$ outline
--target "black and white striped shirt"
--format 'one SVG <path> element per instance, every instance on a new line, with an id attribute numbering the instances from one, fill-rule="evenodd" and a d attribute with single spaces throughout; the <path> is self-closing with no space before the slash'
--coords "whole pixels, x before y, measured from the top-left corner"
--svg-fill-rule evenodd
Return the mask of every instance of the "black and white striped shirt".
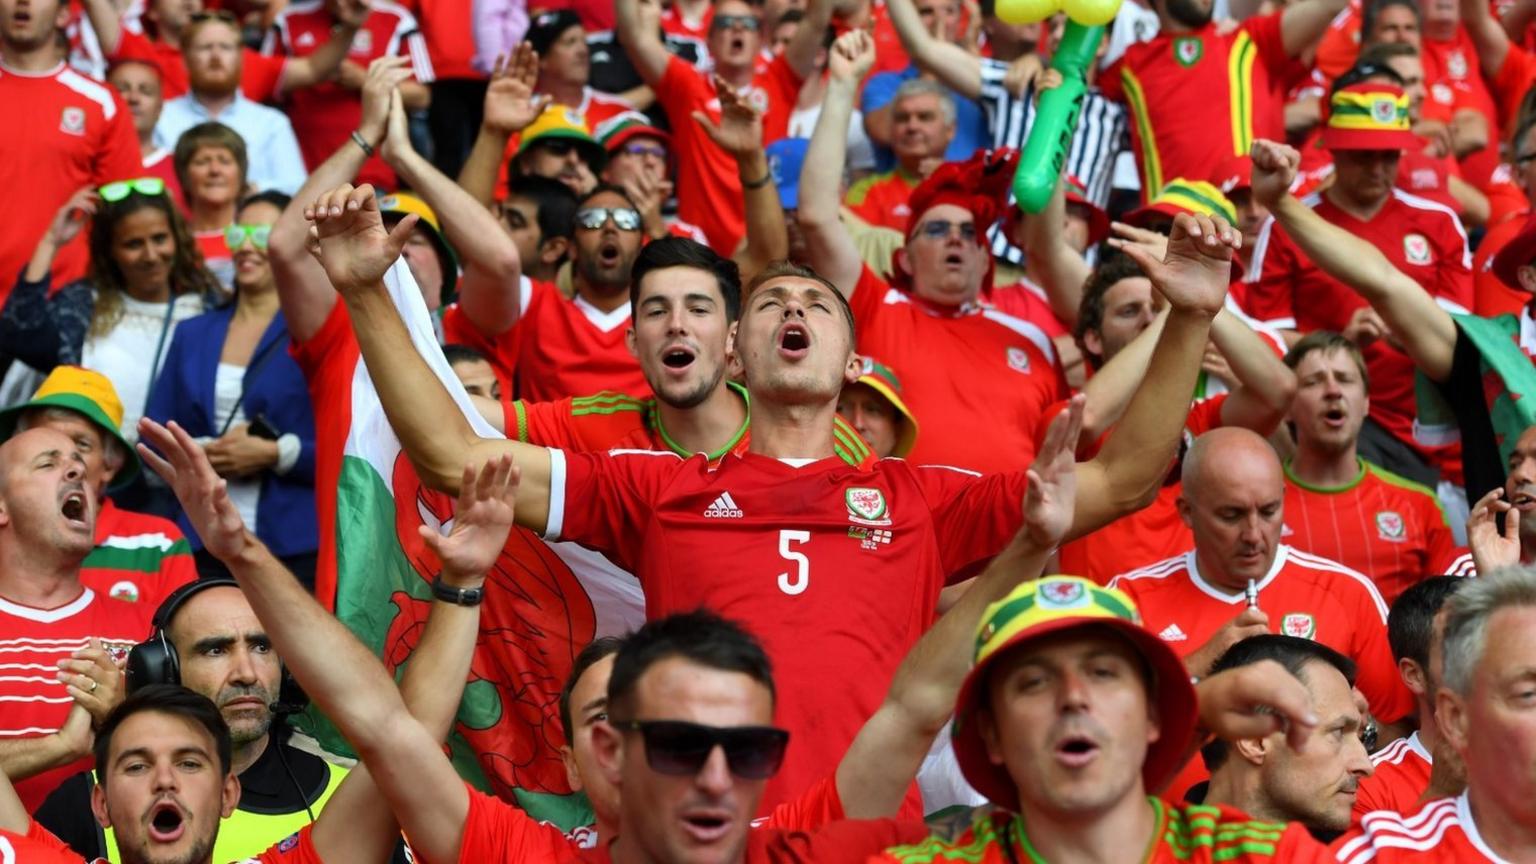
<path id="1" fill-rule="evenodd" d="M 1082 112 L 1065 165 L 1065 172 L 1076 177 L 1085 185 L 1088 199 L 1102 208 L 1108 203 L 1117 155 L 1129 146 L 1127 113 L 1123 105 L 1105 98 L 1094 87 L 1084 96 Z M 1010 64 L 983 57 L 980 61 L 981 88 L 979 101 L 987 118 L 993 148 L 1010 147 L 1022 150 L 1035 114 L 1033 87 L 1018 97 L 1003 84 Z M 1000 220 L 989 232 L 992 253 L 998 258 L 1013 264 L 1023 263 L 1023 251 L 1007 241 Z"/>

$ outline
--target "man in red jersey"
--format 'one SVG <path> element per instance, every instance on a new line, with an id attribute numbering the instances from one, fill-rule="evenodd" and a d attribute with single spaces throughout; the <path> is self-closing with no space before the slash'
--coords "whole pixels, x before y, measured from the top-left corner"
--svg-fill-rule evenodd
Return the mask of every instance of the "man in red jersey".
<path id="1" fill-rule="evenodd" d="M 983 305 L 979 300 L 992 288 L 993 268 L 986 232 L 1002 214 L 1013 163 L 1012 150 L 942 166 L 911 193 L 904 246 L 893 258 L 893 272 L 884 280 L 863 262 L 841 217 L 838 189 L 846 147 L 846 127 L 859 82 L 874 60 L 874 41 L 861 30 L 839 36 L 828 58 L 830 81 L 801 173 L 798 225 L 806 240 L 810 263 L 847 297 L 859 327 L 859 350 L 884 361 L 904 380 L 904 397 L 924 423 L 924 432 L 910 456 L 915 462 L 939 462 L 978 471 L 1015 470 L 1030 463 L 1043 409 L 1068 395 L 1055 344 L 1040 327 Z M 970 386 L 955 388 L 956 377 L 966 377 Z"/>
<path id="2" fill-rule="evenodd" d="M 659 3 L 654 0 L 614 0 L 620 38 L 645 83 L 656 92 L 660 106 L 673 121 L 674 146 L 678 167 L 676 179 L 680 218 L 703 229 L 713 249 L 725 256 L 733 254 L 746 229 L 742 190 L 747 184 L 766 185 L 771 177 L 740 179 L 734 160 L 711 140 L 698 116 L 720 123 L 720 105 L 711 76 L 670 54 L 661 38 Z M 802 82 L 813 72 L 831 14 L 833 0 L 810 0 L 802 23 L 790 45 L 758 72 L 762 41 L 761 20 L 755 8 L 743 0 L 717 0 L 707 42 L 714 65 L 713 72 L 744 97 L 745 101 L 763 114 L 764 141 L 774 141 L 784 137 Z"/>
<path id="3" fill-rule="evenodd" d="M 0 647 L 9 662 L 26 669 L 60 670 L 55 674 L 9 675 L 0 678 L 0 701 L 8 706 L 0 716 L 0 772 L 20 780 L 18 790 L 27 809 L 33 809 L 65 778 L 89 767 L 90 726 L 100 724 L 122 696 L 122 675 L 115 661 L 149 634 L 153 606 L 116 601 L 81 585 L 80 565 L 94 547 L 94 530 L 100 507 L 84 456 L 67 433 L 43 426 L 22 432 L 0 444 Z"/>
<path id="4" fill-rule="evenodd" d="M 132 118 L 114 89 L 75 71 L 61 61 L 58 46 L 69 5 L 61 0 L 0 0 L 0 104 L 6 105 L 7 133 L 0 142 L 0 181 L 24 206 L 13 207 L 0 246 L 0 302 L 4 301 L 39 237 L 43 236 L 54 215 L 78 190 L 144 174 Z M 84 237 L 54 258 L 54 284 L 62 284 L 84 275 L 88 261 Z"/>
<path id="5" fill-rule="evenodd" d="M 913 191 L 943 158 L 955 132 L 955 106 L 950 95 L 942 85 L 927 79 L 915 78 L 902 83 L 891 100 L 890 145 L 896 164 L 890 171 L 865 177 L 852 184 L 844 198 L 844 205 L 867 223 L 897 231 L 905 229 L 911 214 L 909 202 Z"/>
<path id="6" fill-rule="evenodd" d="M 785 267 L 761 273 L 749 291 L 733 343 L 753 404 L 751 451 L 706 472 L 706 461 L 652 453 L 579 454 L 477 438 L 415 350 L 380 278 L 392 265 L 405 222 L 389 235 L 379 225 L 370 190 L 342 186 L 309 206 L 327 274 L 342 294 L 385 410 L 424 482 L 441 489 L 458 481 L 459 466 L 511 451 L 523 469 L 517 520 L 526 528 L 595 548 L 639 577 L 651 617 L 706 602 L 759 628 L 787 683 L 783 711 L 792 729 L 819 731 L 770 788 L 769 804 L 784 800 L 783 788 L 801 788 L 845 747 L 860 723 L 873 712 L 881 681 L 930 619 L 941 584 L 993 556 L 1018 525 L 1018 503 L 1028 482 L 1021 472 L 980 478 L 965 472 L 871 459 L 864 442 L 840 433 L 834 421 L 837 395 L 861 368 L 853 351 L 853 317 L 834 288 L 808 271 Z M 1181 216 L 1165 263 L 1156 261 L 1155 279 L 1174 306 L 1147 378 L 1122 427 L 1096 459 L 1079 468 L 1080 497 L 1073 531 L 1087 531 L 1138 506 L 1155 487 L 1162 464 L 1149 461 L 1170 456 L 1183 418 L 1165 407 L 1191 388 L 1210 317 L 1220 308 L 1235 232 L 1227 225 Z M 865 614 L 899 624 L 892 638 L 873 642 L 849 630 Z M 728 583 L 700 580 L 698 559 L 744 576 Z M 807 699 L 830 674 L 851 684 L 826 699 Z M 910 590 L 861 591 L 861 584 L 908 579 Z M 707 513 L 726 493 L 737 506 L 718 519 Z"/>
<path id="7" fill-rule="evenodd" d="M 1245 155 L 1256 137 L 1279 137 L 1283 131 L 1282 107 L 1275 96 L 1288 66 L 1320 38 L 1332 18 L 1346 6 L 1345 0 L 1310 0 L 1290 4 L 1281 12 L 1249 18 L 1236 29 L 1219 28 L 1211 20 L 1213 4 L 1208 0 L 1154 0 L 1151 6 L 1158 16 L 1159 28 L 1156 38 L 1130 46 L 1122 57 L 1097 79 L 1107 96 L 1125 102 L 1131 113 L 1132 142 L 1138 159 L 1143 200 L 1149 200 L 1172 179 L 1213 180 L 1211 174 L 1236 156 Z"/>
<path id="8" fill-rule="evenodd" d="M 975 643 L 975 663 L 957 699 L 952 745 L 967 780 L 998 808 L 978 815 L 953 841 L 933 837 L 919 843 L 888 849 L 869 864 L 918 864 L 956 860 L 992 864 L 1025 861 L 1142 861 L 1152 864 L 1180 862 L 1310 862 L 1327 860 L 1325 852 L 1300 824 L 1257 821 L 1229 806 L 1173 805 L 1155 796 L 1195 747 L 1197 722 L 1228 737 L 1263 737 L 1287 728 L 1290 746 L 1297 747 L 1321 731 L 1306 690 L 1277 663 L 1269 661 L 1227 672 L 1201 683 L 1199 696 L 1175 653 L 1143 627 L 1134 602 L 1122 592 L 1072 576 L 1050 576 L 1023 585 L 987 610 Z M 1247 701 L 1246 730 L 1226 727 L 1218 707 L 1229 683 L 1258 682 L 1277 689 L 1265 695 L 1275 698 Z"/>
<path id="9" fill-rule="evenodd" d="M 1370 577 L 1389 606 L 1408 587 L 1428 574 L 1442 572 L 1460 553 L 1442 506 L 1432 490 L 1390 472 L 1357 455 L 1359 432 L 1370 406 L 1367 366 L 1355 344 L 1337 333 L 1316 330 L 1299 340 L 1287 355 L 1285 363 L 1297 372 L 1298 387 L 1289 417 L 1296 442 L 1296 453 L 1284 463 L 1286 483 L 1284 535 L 1293 547 L 1342 564 Z"/>
<path id="10" fill-rule="evenodd" d="M 1392 605 L 1388 621 L 1388 637 L 1404 683 L 1415 696 L 1418 727 L 1411 735 L 1392 742 L 1371 755 L 1373 774 L 1360 782 L 1352 815 L 1352 824 L 1358 825 L 1364 816 L 1380 809 L 1406 815 L 1418 810 L 1430 790 L 1434 754 L 1442 749 L 1444 740 L 1434 710 L 1443 670 L 1444 603 L 1465 583 L 1461 577 L 1441 576 L 1424 580 L 1407 589 Z"/>
<path id="11" fill-rule="evenodd" d="M 1522 860 L 1536 843 L 1536 731 L 1525 708 L 1531 698 L 1536 659 L 1536 573 L 1521 566 L 1465 582 L 1447 602 L 1443 651 L 1443 681 L 1436 697 L 1436 711 L 1446 743 L 1465 761 L 1467 789 L 1457 796 L 1432 801 L 1410 816 L 1383 811 L 1363 817 L 1360 835 L 1344 838 L 1336 844 L 1337 860 L 1346 864 L 1416 862 L 1498 862 Z"/>
<path id="12" fill-rule="evenodd" d="M 1370 243 L 1448 311 L 1467 311 L 1472 301 L 1467 239 L 1456 216 L 1449 208 L 1394 188 L 1401 151 L 1422 146 L 1409 129 L 1407 98 L 1397 86 L 1362 82 L 1335 91 L 1322 144 L 1333 153 L 1335 182 L 1325 191 L 1307 196 L 1302 202 L 1324 220 Z M 1414 435 L 1413 363 L 1394 339 L 1373 326 L 1368 306 L 1314 260 L 1287 225 L 1272 217 L 1261 230 L 1248 273 L 1247 312 L 1277 328 L 1302 335 L 1319 329 L 1340 332 L 1361 343 L 1372 381 L 1371 423 L 1365 427 L 1365 455 L 1374 462 L 1427 485 L 1459 475 L 1459 455 L 1454 448 L 1433 449 L 1417 442 Z"/>
<path id="13" fill-rule="evenodd" d="M 1359 669 L 1359 685 L 1376 717 L 1387 724 L 1399 721 L 1412 710 L 1411 700 L 1395 674 L 1386 633 L 1387 608 L 1370 579 L 1337 563 L 1301 552 L 1280 542 L 1284 513 L 1284 481 L 1279 461 L 1263 438 L 1246 429 L 1216 429 L 1198 438 L 1185 456 L 1179 512 L 1195 537 L 1191 552 L 1117 577 L 1113 583 L 1137 600 L 1149 629 L 1174 646 L 1194 676 L 1204 676 L 1227 647 L 1248 636 L 1269 631 L 1316 640 L 1354 660 Z M 1254 585 L 1256 605 L 1245 603 L 1248 584 Z"/>
<path id="14" fill-rule="evenodd" d="M 189 544 L 175 522 L 153 515 L 122 510 L 106 495 L 115 482 L 130 480 L 140 469 L 139 460 L 119 432 L 123 408 L 109 379 L 100 373 L 78 367 L 57 366 L 29 401 L 0 411 L 0 441 L 29 428 L 46 427 L 68 434 L 85 461 L 87 480 L 100 504 L 95 527 L 95 547 L 81 564 L 80 582 L 100 596 L 140 604 L 151 612 L 176 589 L 198 577 Z"/>

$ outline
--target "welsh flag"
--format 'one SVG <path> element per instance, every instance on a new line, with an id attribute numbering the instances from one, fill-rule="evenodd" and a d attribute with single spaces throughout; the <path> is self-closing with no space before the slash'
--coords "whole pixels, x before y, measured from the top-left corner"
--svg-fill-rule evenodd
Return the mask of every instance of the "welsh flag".
<path id="1" fill-rule="evenodd" d="M 476 786 L 522 806 L 533 816 L 571 831 L 594 821 L 584 796 L 572 794 L 558 750 L 563 742 L 557 700 L 576 654 L 597 635 L 625 633 L 643 621 L 643 601 L 637 581 L 595 553 L 572 544 L 545 544 L 536 534 L 516 528 L 487 581 L 479 639 L 450 744 L 451 756 L 461 775 Z M 334 513 L 333 533 L 322 518 L 322 547 L 334 541 L 335 561 L 322 560 L 316 588 L 323 602 L 399 676 L 418 641 L 431 604 L 430 583 L 440 564 L 418 536 L 417 526 L 425 524 L 446 533 L 452 525 L 454 498 L 423 487 L 391 428 L 356 345 L 347 332 L 347 350 L 332 350 L 323 362 L 346 366 L 326 369 L 335 391 L 314 400 L 321 451 L 342 441 L 339 459 L 320 457 L 317 484 L 317 505 Z M 439 348 L 431 317 L 404 261 L 398 261 L 384 279 L 419 352 L 480 436 L 504 438 L 476 412 Z M 351 754 L 343 737 L 313 708 L 300 724 L 329 751 Z"/>

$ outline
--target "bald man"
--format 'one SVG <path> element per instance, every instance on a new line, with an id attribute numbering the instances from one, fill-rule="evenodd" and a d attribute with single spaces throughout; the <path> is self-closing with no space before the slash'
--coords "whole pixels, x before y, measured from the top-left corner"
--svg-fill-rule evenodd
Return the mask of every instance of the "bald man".
<path id="1" fill-rule="evenodd" d="M 1213 430 L 1196 439 L 1185 458 L 1179 512 L 1195 538 L 1192 551 L 1116 577 L 1111 584 L 1129 593 L 1138 604 L 1146 626 L 1175 648 L 1194 677 L 1206 676 L 1217 657 L 1242 638 L 1268 632 L 1314 640 L 1353 660 L 1359 668 L 1358 688 L 1364 693 L 1376 718 L 1389 724 L 1410 714 L 1414 702 L 1398 676 L 1386 634 L 1387 606 L 1369 578 L 1340 564 L 1296 550 L 1281 542 L 1285 488 L 1280 462 L 1263 437 L 1245 429 L 1230 427 Z"/>
<path id="2" fill-rule="evenodd" d="M 148 636 L 151 608 L 98 595 L 80 583 L 81 563 L 94 547 L 94 529 L 100 506 L 84 455 L 70 436 L 44 425 L 24 431 L 0 444 L 0 652 L 7 663 L 40 670 L 59 669 L 59 674 L 0 675 L 0 769 L 14 781 L 25 806 L 32 811 L 63 778 L 90 767 L 91 729 L 122 699 L 122 678 L 117 662 L 131 645 Z"/>

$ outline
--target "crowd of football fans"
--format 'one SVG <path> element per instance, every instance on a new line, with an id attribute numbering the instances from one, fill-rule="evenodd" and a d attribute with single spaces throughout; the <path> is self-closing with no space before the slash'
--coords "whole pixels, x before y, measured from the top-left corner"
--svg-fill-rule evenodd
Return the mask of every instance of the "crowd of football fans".
<path id="1" fill-rule="evenodd" d="M 1124 0 L 1101 36 L 1041 0 L 0 0 L 0 187 L 12 192 L 0 230 L 0 862 L 541 863 L 1536 861 L 1536 60 L 1536 0 Z M 1049 136 L 1054 192 L 1041 209 L 1013 197 L 1023 149 Z M 1098 48 L 1065 131 L 1042 104 L 1075 73 L 1058 60 L 1085 36 Z"/>

